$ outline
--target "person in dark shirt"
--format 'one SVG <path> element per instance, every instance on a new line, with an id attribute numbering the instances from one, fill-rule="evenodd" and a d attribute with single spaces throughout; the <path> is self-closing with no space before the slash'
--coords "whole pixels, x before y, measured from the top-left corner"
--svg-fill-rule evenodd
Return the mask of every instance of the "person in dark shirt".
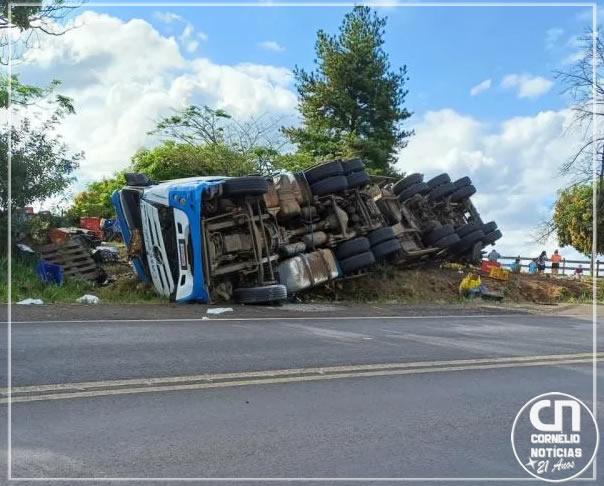
<path id="1" fill-rule="evenodd" d="M 544 274 L 546 266 L 547 259 L 547 255 L 545 249 L 540 255 L 537 260 L 537 265 L 538 273 L 540 274 Z"/>

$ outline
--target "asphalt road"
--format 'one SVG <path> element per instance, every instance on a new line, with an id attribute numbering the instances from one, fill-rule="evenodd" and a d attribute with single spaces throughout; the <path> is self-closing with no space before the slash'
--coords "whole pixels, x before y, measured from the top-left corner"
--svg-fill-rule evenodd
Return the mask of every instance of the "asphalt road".
<path id="1" fill-rule="evenodd" d="M 509 440 L 512 421 L 523 403 L 536 395 L 550 391 L 570 393 L 592 406 L 592 366 L 584 354 L 592 351 L 592 322 L 586 318 L 524 315 L 456 316 L 445 317 L 373 318 L 315 318 L 287 319 L 106 322 L 32 322 L 12 324 L 12 470 L 13 477 L 186 477 L 298 477 L 519 478 L 499 484 L 524 484 L 526 475 L 515 460 Z M 0 426 L 6 430 L 6 406 L 1 407 Z M 463 480 L 456 484 L 483 484 L 485 480 Z M 4 357 L 7 348 L 5 339 L 0 345 Z"/>

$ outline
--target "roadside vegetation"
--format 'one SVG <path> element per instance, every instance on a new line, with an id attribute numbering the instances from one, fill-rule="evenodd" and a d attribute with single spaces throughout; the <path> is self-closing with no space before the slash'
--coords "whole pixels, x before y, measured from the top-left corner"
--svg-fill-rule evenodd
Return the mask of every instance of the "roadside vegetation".
<path id="1" fill-rule="evenodd" d="M 66 279 L 62 286 L 51 284 L 47 285 L 41 282 L 36 272 L 36 259 L 13 257 L 12 262 L 12 302 L 15 303 L 28 298 L 40 299 L 45 303 L 76 303 L 76 300 L 86 294 L 95 295 L 101 299 L 101 304 L 106 303 L 168 303 L 167 299 L 158 296 L 154 291 L 153 287 L 140 282 L 129 269 L 124 269 L 127 273 L 109 285 L 99 286 L 85 280 Z M 4 303 L 8 302 L 8 258 L 4 255 L 0 260 L 0 302 Z M 110 275 L 120 271 L 124 272 L 123 266 L 117 267 L 108 266 L 107 270 Z"/>

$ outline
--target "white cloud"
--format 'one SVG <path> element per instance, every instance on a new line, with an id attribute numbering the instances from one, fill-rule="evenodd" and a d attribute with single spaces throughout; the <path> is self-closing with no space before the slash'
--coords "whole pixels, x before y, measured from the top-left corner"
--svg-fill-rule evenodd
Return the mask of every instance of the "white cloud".
<path id="1" fill-rule="evenodd" d="M 501 83 L 501 87 L 508 89 L 516 89 L 518 98 L 535 98 L 547 93 L 553 86 L 555 82 L 540 76 L 535 76 L 528 74 L 508 74 L 503 79 Z"/>
<path id="2" fill-rule="evenodd" d="M 176 22 L 180 22 L 184 21 L 183 17 L 179 15 L 172 12 L 163 12 L 157 11 L 155 12 L 154 13 L 154 17 L 160 21 L 164 23 L 168 24 Z"/>
<path id="3" fill-rule="evenodd" d="M 180 46 L 175 38 L 162 36 L 152 25 L 140 19 L 126 21 L 108 15 L 87 11 L 74 20 L 83 25 L 59 37 L 48 37 L 43 50 L 31 50 L 26 57 L 27 63 L 19 66 L 24 80 L 34 80 L 39 84 L 54 78 L 63 79 L 61 93 L 73 97 L 77 114 L 66 118 L 60 129 L 66 142 L 73 151 L 85 150 L 86 156 L 77 175 L 79 184 L 111 174 L 126 167 L 135 151 L 142 146 L 152 146 L 159 141 L 148 134 L 159 117 L 192 103 L 225 109 L 240 120 L 269 113 L 289 116 L 295 113 L 297 98 L 291 86 L 292 73 L 287 69 L 275 66 L 255 64 L 223 65 L 203 57 L 186 58 L 181 54 L 187 46 Z"/>
<path id="4" fill-rule="evenodd" d="M 276 52 L 282 52 L 286 49 L 275 41 L 264 41 L 259 43 L 260 44 L 258 45 L 264 49 L 269 50 Z"/>
<path id="5" fill-rule="evenodd" d="M 478 84 L 471 88 L 470 92 L 471 96 L 475 96 L 487 90 L 491 87 L 492 83 L 492 79 L 487 79 Z"/>
<path id="6" fill-rule="evenodd" d="M 555 28 L 551 28 L 546 31 L 545 40 L 545 45 L 547 49 L 552 49 L 556 46 L 557 42 L 564 33 L 564 29 L 556 27 Z"/>
<path id="7" fill-rule="evenodd" d="M 529 256 L 536 253 L 540 246 L 534 240 L 534 232 L 538 224 L 548 216 L 558 188 L 563 187 L 567 181 L 558 175 L 557 168 L 573 154 L 579 142 L 577 134 L 570 133 L 567 129 L 572 117 L 570 110 L 540 112 L 534 116 L 512 118 L 493 125 L 484 123 L 450 109 L 427 112 L 413 127 L 417 134 L 410 139 L 408 146 L 400 152 L 398 167 L 408 173 L 417 172 L 425 173 L 425 181 L 442 172 L 448 172 L 453 180 L 469 174 L 479 192 L 472 198 L 484 221 L 496 220 L 504 235 L 498 244 L 499 252 L 507 254 Z M 555 249 L 555 241 L 551 241 L 548 251 Z"/>

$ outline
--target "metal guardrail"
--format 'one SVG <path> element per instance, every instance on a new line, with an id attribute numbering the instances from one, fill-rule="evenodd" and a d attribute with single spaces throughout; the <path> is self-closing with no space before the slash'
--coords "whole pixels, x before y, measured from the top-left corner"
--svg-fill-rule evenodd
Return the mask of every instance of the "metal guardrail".
<path id="1" fill-rule="evenodd" d="M 576 265 L 581 264 L 582 266 L 584 275 L 591 275 L 591 260 L 568 260 L 564 258 L 560 262 L 559 275 L 572 275 L 577 267 Z M 516 259 L 520 258 L 521 264 L 521 268 L 528 268 L 529 264 L 523 264 L 522 261 L 530 261 L 534 260 L 534 257 L 521 257 L 501 256 L 498 261 L 505 260 L 509 260 L 511 264 L 516 261 Z M 600 275 L 601 269 L 600 267 L 603 266 L 602 271 L 604 273 L 604 263 L 597 260 L 594 263 L 594 273 L 597 279 L 598 278 L 604 277 L 604 274 Z M 546 273 L 551 273 L 551 260 L 547 259 L 550 265 L 546 265 Z"/>

